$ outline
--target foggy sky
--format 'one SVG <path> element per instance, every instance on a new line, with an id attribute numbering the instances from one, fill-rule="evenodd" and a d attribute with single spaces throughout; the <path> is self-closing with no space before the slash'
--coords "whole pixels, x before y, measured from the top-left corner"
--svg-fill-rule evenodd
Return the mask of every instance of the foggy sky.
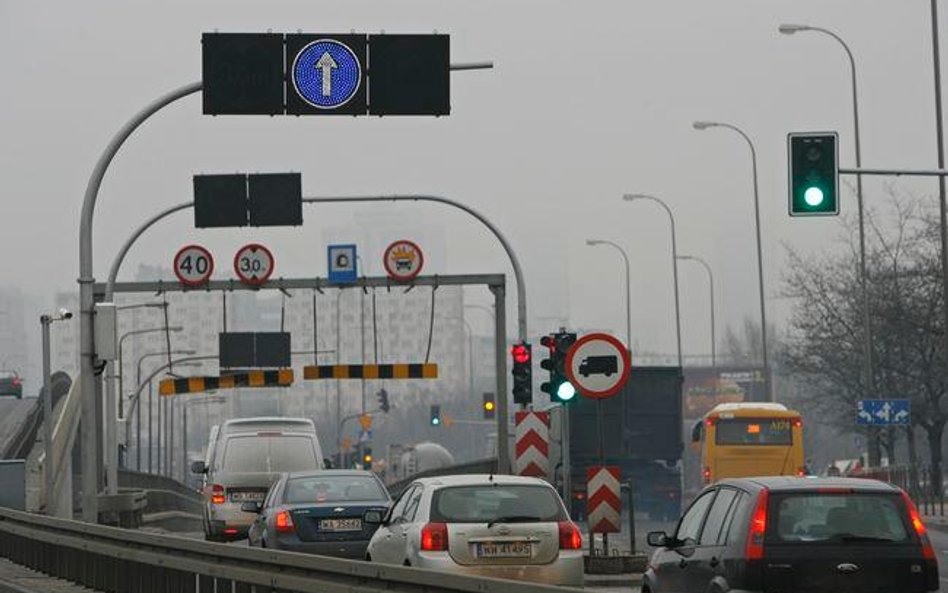
<path id="1" fill-rule="evenodd" d="M 96 279 L 104 280 L 113 255 L 135 225 L 166 206 L 191 200 L 191 175 L 201 172 L 301 171 L 305 195 L 431 193 L 456 198 L 484 212 L 508 235 L 526 270 L 532 335 L 548 330 L 561 317 L 576 327 L 609 328 L 624 337 L 623 273 L 617 253 L 584 245 L 587 238 L 613 239 L 628 248 L 632 264 L 633 332 L 638 348 L 671 353 L 675 347 L 668 225 L 664 214 L 655 204 L 621 202 L 625 191 L 662 196 L 676 213 L 680 253 L 703 256 L 716 272 L 719 330 L 758 312 L 750 159 L 741 137 L 724 130 L 693 131 L 695 119 L 721 120 L 740 126 L 755 140 L 758 151 L 768 313 L 779 326 L 791 304 L 779 297 L 787 244 L 806 252 L 838 248 L 843 218 L 791 219 L 787 214 L 785 134 L 789 131 L 840 131 L 842 164 L 852 166 L 852 119 L 848 63 L 840 46 L 813 32 L 784 37 L 775 30 L 782 21 L 832 28 L 850 43 L 858 64 L 864 166 L 929 167 L 936 165 L 929 4 L 920 0 L 773 0 L 473 1 L 419 0 L 305 1 L 0 2 L 0 254 L 0 285 L 16 285 L 44 300 L 59 290 L 76 290 L 79 209 L 92 166 L 113 133 L 142 105 L 171 89 L 200 79 L 200 35 L 205 31 L 346 32 L 449 32 L 453 61 L 493 60 L 495 70 L 452 74 L 452 114 L 447 118 L 202 117 L 199 95 L 180 101 L 146 123 L 118 154 L 103 184 L 95 220 Z M 306 208 L 303 228 L 195 230 L 189 213 L 175 216 L 147 233 L 125 261 L 126 280 L 139 263 L 169 265 L 174 252 L 186 242 L 203 242 L 218 256 L 218 278 L 230 277 L 229 260 L 241 244 L 255 239 L 272 247 L 281 276 L 325 275 L 327 231 L 384 217 L 382 243 L 419 222 L 444 227 L 444 252 L 431 259 L 430 273 L 508 272 L 510 306 L 515 302 L 511 269 L 498 243 L 472 219 L 437 205 L 400 206 Z M 708 352 L 707 281 L 700 267 L 681 264 L 685 354 Z M 898 180 L 897 189 L 931 196 L 935 181 Z M 882 180 L 868 180 L 866 203 L 876 209 L 884 199 Z M 855 215 L 855 199 L 844 191 L 843 216 Z M 469 301 L 488 303 L 487 291 L 470 292 Z"/>

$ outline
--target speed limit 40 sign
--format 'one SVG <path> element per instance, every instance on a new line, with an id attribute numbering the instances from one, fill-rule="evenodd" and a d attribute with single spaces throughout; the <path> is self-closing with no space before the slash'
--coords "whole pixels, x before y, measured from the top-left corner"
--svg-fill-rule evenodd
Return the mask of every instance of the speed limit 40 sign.
<path id="1" fill-rule="evenodd" d="M 273 272 L 275 265 L 273 255 L 265 246 L 255 243 L 251 243 L 239 249 L 234 258 L 234 270 L 241 282 L 255 286 L 265 284 Z"/>
<path id="2" fill-rule="evenodd" d="M 181 283 L 187 286 L 198 286 L 206 283 L 211 277 L 214 267 L 214 262 L 211 253 L 202 246 L 193 244 L 182 247 L 175 255 L 173 266 L 175 274 Z"/>

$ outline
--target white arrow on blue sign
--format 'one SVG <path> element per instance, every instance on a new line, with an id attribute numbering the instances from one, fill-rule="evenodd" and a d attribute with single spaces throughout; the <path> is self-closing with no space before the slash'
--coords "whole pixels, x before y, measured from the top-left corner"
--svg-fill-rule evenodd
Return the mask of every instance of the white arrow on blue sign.
<path id="1" fill-rule="evenodd" d="M 856 423 L 860 425 L 878 425 L 882 426 L 897 425 L 911 425 L 911 404 L 909 399 L 893 399 L 891 400 L 861 400 L 857 402 Z"/>

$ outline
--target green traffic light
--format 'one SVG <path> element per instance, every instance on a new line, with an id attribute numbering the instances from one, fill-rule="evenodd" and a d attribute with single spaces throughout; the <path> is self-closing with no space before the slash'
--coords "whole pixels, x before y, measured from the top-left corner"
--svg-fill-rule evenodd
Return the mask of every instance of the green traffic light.
<path id="1" fill-rule="evenodd" d="M 824 202 L 824 191 L 818 187 L 812 186 L 805 190 L 804 195 L 804 199 L 807 205 L 813 207 L 817 207 Z"/>
<path id="2" fill-rule="evenodd" d="M 440 424 L 440 419 L 436 417 L 431 419 L 431 424 L 436 426 Z"/>
<path id="3" fill-rule="evenodd" d="M 565 402 L 572 400 L 576 394 L 576 390 L 574 386 L 568 381 L 561 383 L 557 389 L 557 398 L 562 401 Z"/>

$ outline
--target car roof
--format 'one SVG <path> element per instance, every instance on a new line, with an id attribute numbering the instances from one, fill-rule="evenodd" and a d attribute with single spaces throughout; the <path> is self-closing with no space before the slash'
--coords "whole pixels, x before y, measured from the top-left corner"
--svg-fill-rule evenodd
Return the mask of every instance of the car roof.
<path id="1" fill-rule="evenodd" d="M 728 484 L 743 487 L 752 486 L 756 489 L 765 488 L 772 492 L 786 492 L 815 491 L 828 488 L 838 488 L 851 489 L 862 492 L 883 492 L 888 493 L 899 492 L 898 488 L 891 484 L 876 480 L 855 478 L 833 477 L 804 477 L 782 476 L 770 476 L 768 477 L 759 477 L 728 479 L 722 480 L 718 484 Z"/>
<path id="2" fill-rule="evenodd" d="M 443 487 L 473 485 L 488 485 L 492 484 L 507 485 L 535 485 L 550 486 L 547 482 L 538 478 L 500 474 L 461 474 L 454 475 L 420 478 L 411 483 L 421 483 L 426 486 Z"/>
<path id="3" fill-rule="evenodd" d="M 310 470 L 291 472 L 285 474 L 286 477 L 291 479 L 296 478 L 319 477 L 353 477 L 357 476 L 368 477 L 376 477 L 374 473 L 369 471 L 363 470 L 339 469 L 326 469 L 322 470 Z"/>

